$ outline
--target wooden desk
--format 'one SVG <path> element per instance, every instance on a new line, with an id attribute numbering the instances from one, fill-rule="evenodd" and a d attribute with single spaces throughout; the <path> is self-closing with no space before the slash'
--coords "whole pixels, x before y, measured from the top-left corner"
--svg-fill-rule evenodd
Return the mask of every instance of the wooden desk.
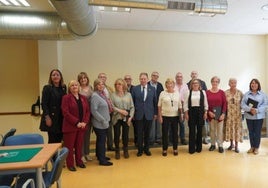
<path id="1" fill-rule="evenodd" d="M 0 166 L 0 175 L 9 174 L 16 174 L 34 172 L 36 173 L 36 183 L 36 187 L 40 188 L 43 186 L 42 183 L 43 179 L 42 174 L 42 170 L 50 159 L 58 150 L 63 145 L 60 143 L 56 143 L 54 144 L 44 144 L 26 145 L 8 146 L 4 146 L 0 147 L 0 149 L 11 149 L 26 148 L 30 148 L 43 147 L 40 152 L 39 152 L 29 161 L 24 162 L 6 163 L 1 163 Z"/>

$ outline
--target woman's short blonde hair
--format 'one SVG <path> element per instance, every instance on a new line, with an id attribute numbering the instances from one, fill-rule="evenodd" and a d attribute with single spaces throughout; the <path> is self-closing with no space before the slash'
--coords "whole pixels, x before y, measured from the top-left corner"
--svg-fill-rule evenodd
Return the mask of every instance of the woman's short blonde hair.
<path id="1" fill-rule="evenodd" d="M 71 93 L 70 89 L 71 85 L 75 84 L 76 82 L 80 88 L 80 85 L 78 81 L 76 80 L 71 80 L 68 84 L 68 93 Z"/>
<path id="2" fill-rule="evenodd" d="M 123 87 L 123 91 L 126 92 L 127 90 L 127 84 L 124 79 L 120 78 L 116 79 L 116 80 L 114 84 L 115 89 L 116 91 L 116 86 L 117 84 L 121 84 Z"/>
<path id="3" fill-rule="evenodd" d="M 98 90 L 97 87 L 100 83 L 104 83 L 103 82 L 101 79 L 97 79 L 94 81 L 93 88 L 94 86 L 94 91 L 97 91 Z"/>
<path id="4" fill-rule="evenodd" d="M 175 85 L 175 83 L 174 79 L 170 78 L 167 78 L 166 82 L 165 80 L 165 85 L 167 88 L 167 84 L 173 83 L 171 84 Z"/>

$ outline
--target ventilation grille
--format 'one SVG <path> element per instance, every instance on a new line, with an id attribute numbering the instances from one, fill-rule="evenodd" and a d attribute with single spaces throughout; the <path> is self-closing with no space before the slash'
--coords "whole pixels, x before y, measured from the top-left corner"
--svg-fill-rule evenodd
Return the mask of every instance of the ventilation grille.
<path id="1" fill-rule="evenodd" d="M 185 2 L 169 1 L 168 0 L 167 9 L 178 10 L 194 10 L 195 8 L 195 3 Z"/>

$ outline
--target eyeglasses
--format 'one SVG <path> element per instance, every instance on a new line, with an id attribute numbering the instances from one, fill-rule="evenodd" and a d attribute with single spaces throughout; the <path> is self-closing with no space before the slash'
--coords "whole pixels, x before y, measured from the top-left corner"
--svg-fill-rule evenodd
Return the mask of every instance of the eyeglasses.
<path id="1" fill-rule="evenodd" d="M 131 78 L 126 78 L 123 80 L 131 80 Z"/>

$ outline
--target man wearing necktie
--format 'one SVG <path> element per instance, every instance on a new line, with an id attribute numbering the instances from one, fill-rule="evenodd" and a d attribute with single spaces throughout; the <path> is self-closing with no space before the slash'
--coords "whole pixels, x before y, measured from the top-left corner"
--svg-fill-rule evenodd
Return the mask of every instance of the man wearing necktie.
<path id="1" fill-rule="evenodd" d="M 140 85 L 135 86 L 132 91 L 132 95 L 135 108 L 135 115 L 134 113 L 135 124 L 137 131 L 137 142 L 138 150 L 137 157 L 141 156 L 144 152 L 147 156 L 151 156 L 151 153 L 149 149 L 149 137 L 152 124 L 152 121 L 157 118 L 157 100 L 156 95 L 155 88 L 147 84 L 148 80 L 148 74 L 146 73 L 140 73 L 139 79 L 140 81 Z"/>

